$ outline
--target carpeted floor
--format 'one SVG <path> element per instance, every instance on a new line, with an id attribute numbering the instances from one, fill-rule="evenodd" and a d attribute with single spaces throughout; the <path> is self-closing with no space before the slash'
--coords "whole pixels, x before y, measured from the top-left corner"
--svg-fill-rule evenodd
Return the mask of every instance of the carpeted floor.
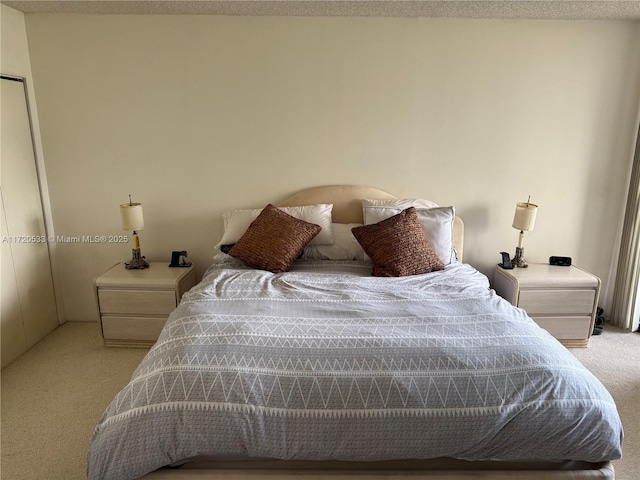
<path id="1" fill-rule="evenodd" d="M 144 349 L 108 349 L 103 346 L 98 322 L 70 322 L 64 324 L 1 372 L 1 479 L 6 480 L 69 480 L 85 478 L 86 453 L 93 430 L 106 406 L 115 395 L 128 381 L 133 371 L 148 350 Z"/>
<path id="2" fill-rule="evenodd" d="M 98 324 L 70 322 L 62 326 L 1 372 L 1 447 L 0 467 L 2 480 L 72 480 L 85 478 L 85 457 L 93 429 L 110 400 L 127 382 L 135 368 L 147 351 L 142 349 L 103 348 Z M 640 480 L 640 474 L 640 371 L 640 334 L 626 332 L 607 325 L 603 335 L 592 337 L 589 348 L 571 350 L 605 385 L 616 400 L 625 430 L 624 459 L 614 462 L 617 480 Z"/>

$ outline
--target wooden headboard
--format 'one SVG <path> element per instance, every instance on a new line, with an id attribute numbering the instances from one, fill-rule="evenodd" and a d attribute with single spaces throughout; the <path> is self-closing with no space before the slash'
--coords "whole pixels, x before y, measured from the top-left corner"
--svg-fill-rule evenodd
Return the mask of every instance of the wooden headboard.
<path id="1" fill-rule="evenodd" d="M 397 199 L 398 197 L 377 188 L 359 185 L 332 185 L 328 186 L 313 187 L 301 191 L 276 204 L 280 206 L 291 206 L 308 205 L 324 203 L 333 204 L 332 217 L 334 223 L 363 223 L 362 199 Z M 456 216 L 454 223 L 453 240 L 459 262 L 463 260 L 464 234 L 464 225 L 462 220 Z"/>

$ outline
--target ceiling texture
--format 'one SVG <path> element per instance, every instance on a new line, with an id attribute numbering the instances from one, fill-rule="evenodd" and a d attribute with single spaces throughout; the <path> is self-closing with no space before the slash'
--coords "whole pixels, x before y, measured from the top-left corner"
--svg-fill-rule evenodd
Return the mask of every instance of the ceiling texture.
<path id="1" fill-rule="evenodd" d="M 487 1 L 465 0 L 448 0 L 442 1 L 420 0 L 241 0 L 0 0 L 3 4 L 25 13 L 118 14 L 201 15 L 296 16 L 349 16 L 378 17 L 413 17 L 499 19 L 562 19 L 571 20 L 594 19 L 621 20 L 640 20 L 640 1 L 604 0 L 529 0 L 513 1 L 491 0 Z"/>

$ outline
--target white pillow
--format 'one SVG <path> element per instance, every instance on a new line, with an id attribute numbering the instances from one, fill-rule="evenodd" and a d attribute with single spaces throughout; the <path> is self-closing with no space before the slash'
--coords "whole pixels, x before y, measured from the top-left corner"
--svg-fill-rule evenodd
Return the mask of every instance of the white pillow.
<path id="1" fill-rule="evenodd" d="M 410 198 L 404 199 L 393 199 L 389 200 L 369 199 L 362 199 L 363 208 L 369 206 L 384 206 L 398 208 L 403 210 L 412 206 L 418 208 L 431 208 L 438 207 L 439 205 L 429 200 Z"/>
<path id="2" fill-rule="evenodd" d="M 352 233 L 351 229 L 363 225 L 358 223 L 343 224 L 339 223 L 333 223 L 332 228 L 335 240 L 334 245 L 327 245 L 307 246 L 303 252 L 302 258 L 306 259 L 321 260 L 365 260 L 365 252 Z"/>
<path id="3" fill-rule="evenodd" d="M 317 236 L 308 245 L 331 245 L 335 242 L 331 224 L 333 204 L 318 204 L 314 205 L 287 207 L 277 207 L 294 217 L 318 225 L 323 228 Z M 228 245 L 233 244 L 242 237 L 250 225 L 258 216 L 263 209 L 239 209 L 227 211 L 223 214 L 224 228 L 224 232 L 222 238 L 215 248 L 219 249 L 221 245 Z"/>
<path id="4" fill-rule="evenodd" d="M 455 251 L 453 245 L 453 226 L 455 218 L 455 212 L 454 207 L 437 207 L 433 208 L 416 208 L 417 215 L 427 238 L 438 256 L 445 266 L 448 265 L 456 260 Z M 384 206 L 367 206 L 363 208 L 365 226 L 366 225 L 374 224 L 401 212 L 404 208 L 399 208 Z"/>

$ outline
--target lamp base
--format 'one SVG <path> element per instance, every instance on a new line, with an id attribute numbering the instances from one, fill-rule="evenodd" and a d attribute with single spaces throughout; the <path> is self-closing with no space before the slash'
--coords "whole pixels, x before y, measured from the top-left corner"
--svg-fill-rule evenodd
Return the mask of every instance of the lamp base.
<path id="1" fill-rule="evenodd" d="M 516 247 L 516 252 L 515 256 L 512 260 L 512 265 L 516 267 L 526 268 L 528 265 L 524 257 L 524 247 Z"/>
<path id="2" fill-rule="evenodd" d="M 141 256 L 141 252 L 139 248 L 135 249 L 132 249 L 132 259 L 125 263 L 125 269 L 143 269 L 149 267 L 149 263 L 146 261 L 144 256 Z"/>

